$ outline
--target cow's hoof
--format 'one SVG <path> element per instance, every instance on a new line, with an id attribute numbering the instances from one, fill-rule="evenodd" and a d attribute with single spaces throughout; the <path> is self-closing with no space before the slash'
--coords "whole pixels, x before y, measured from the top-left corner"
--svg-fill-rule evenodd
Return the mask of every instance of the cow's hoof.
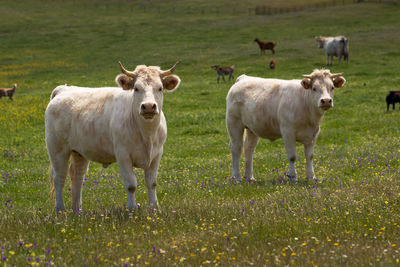
<path id="1" fill-rule="evenodd" d="M 297 182 L 298 180 L 297 176 L 295 175 L 287 175 L 287 176 L 289 180 L 289 182 Z"/>
<path id="2" fill-rule="evenodd" d="M 246 181 L 250 183 L 251 184 L 255 183 L 256 182 L 258 181 L 253 177 L 249 177 L 251 178 L 246 178 Z"/>
<path id="3" fill-rule="evenodd" d="M 238 177 L 232 176 L 232 181 L 235 183 L 241 183 L 242 182 L 242 178 L 240 177 L 236 178 Z"/>
<path id="4" fill-rule="evenodd" d="M 150 212 L 157 213 L 162 213 L 160 209 L 158 204 L 150 204 L 149 207 Z"/>

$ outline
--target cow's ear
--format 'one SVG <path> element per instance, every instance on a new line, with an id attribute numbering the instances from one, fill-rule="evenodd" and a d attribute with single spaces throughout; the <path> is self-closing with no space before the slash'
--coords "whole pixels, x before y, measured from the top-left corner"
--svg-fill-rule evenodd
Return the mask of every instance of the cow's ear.
<path id="1" fill-rule="evenodd" d="M 333 85 L 334 83 L 335 88 L 339 88 L 343 87 L 344 83 L 345 85 L 346 80 L 341 76 L 338 77 L 336 77 L 333 81 Z"/>
<path id="2" fill-rule="evenodd" d="M 167 91 L 171 92 L 178 88 L 180 84 L 181 80 L 180 79 L 177 75 L 171 75 L 164 77 L 162 83 L 163 81 L 163 86 Z"/>
<path id="3" fill-rule="evenodd" d="M 124 90 L 129 90 L 133 89 L 134 85 L 134 80 L 130 77 L 124 74 L 119 74 L 116 78 L 116 80 L 115 80 L 118 86 L 119 86 Z"/>
<path id="4" fill-rule="evenodd" d="M 307 78 L 304 78 L 303 80 L 302 78 L 301 85 L 304 87 L 302 88 L 309 89 L 311 88 L 311 79 Z"/>

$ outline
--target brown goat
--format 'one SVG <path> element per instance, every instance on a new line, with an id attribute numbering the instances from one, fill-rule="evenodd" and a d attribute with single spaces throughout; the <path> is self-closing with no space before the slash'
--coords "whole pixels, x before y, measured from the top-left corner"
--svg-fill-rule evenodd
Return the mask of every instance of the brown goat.
<path id="1" fill-rule="evenodd" d="M 225 83 L 224 75 L 229 75 L 229 80 L 234 79 L 233 73 L 235 68 L 233 65 L 228 67 L 220 67 L 217 65 L 213 65 L 215 66 L 210 67 L 217 71 L 218 78 L 217 79 L 218 84 L 219 82 L 220 77 L 222 77 L 222 78 Z"/>
<path id="2" fill-rule="evenodd" d="M 254 42 L 257 42 L 260 48 L 260 52 L 261 54 L 265 54 L 265 50 L 271 50 L 272 54 L 274 54 L 275 53 L 274 48 L 276 44 L 276 43 L 268 41 L 269 42 L 265 42 L 261 41 L 257 38 L 256 39 L 255 37 Z"/>
<path id="3" fill-rule="evenodd" d="M 6 97 L 8 96 L 10 100 L 14 100 L 12 98 L 14 93 L 17 88 L 17 84 L 13 84 L 15 85 L 11 88 L 0 88 L 0 100 L 2 96 Z"/>

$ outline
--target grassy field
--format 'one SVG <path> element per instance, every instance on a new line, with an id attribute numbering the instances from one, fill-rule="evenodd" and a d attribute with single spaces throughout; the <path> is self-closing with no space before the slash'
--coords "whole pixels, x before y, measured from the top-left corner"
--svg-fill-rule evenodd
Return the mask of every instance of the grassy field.
<path id="1" fill-rule="evenodd" d="M 339 5 L 271 15 L 256 15 L 248 10 L 272 2 L 256 0 L 230 1 L 206 1 L 202 0 L 178 1 L 120 1 L 2 0 L 0 4 L 0 87 L 8 87 L 17 82 L 19 87 L 12 102 L 3 97 L 0 102 L 0 266 L 47 265 L 61 266 L 192 265 L 266 265 L 325 266 L 400 265 L 400 110 L 386 112 L 385 96 L 389 90 L 400 90 L 400 3 L 366 3 Z M 171 67 L 177 60 L 181 62 L 176 71 L 182 80 L 180 88 L 164 97 L 164 110 L 168 125 L 168 135 L 158 177 L 158 196 L 162 213 L 153 213 L 147 209 L 147 195 L 142 170 L 137 170 L 139 186 L 136 200 L 142 205 L 133 214 L 125 210 L 126 196 L 116 163 L 105 169 L 93 162 L 86 176 L 83 192 L 83 213 L 70 212 L 57 216 L 49 196 L 48 159 L 44 141 L 44 112 L 52 89 L 60 84 L 88 86 L 113 86 L 115 77 L 119 72 L 118 59 L 131 69 L 138 64 L 157 65 L 164 69 Z M 325 66 L 324 52 L 317 47 L 314 37 L 320 35 L 344 35 L 349 38 L 350 62 L 331 65 L 331 72 L 344 72 L 347 84 L 335 92 L 335 107 L 325 114 L 316 148 L 314 164 L 317 180 L 307 182 L 305 178 L 305 162 L 302 146 L 298 145 L 298 183 L 288 184 L 285 177 L 288 166 L 282 141 L 261 141 L 256 150 L 254 162 L 256 183 L 232 184 L 229 140 L 225 128 L 225 98 L 232 82 L 217 84 L 217 76 L 211 65 L 236 65 L 235 77 L 243 73 L 256 76 L 295 79 Z M 252 41 L 255 37 L 276 42 L 276 70 L 268 70 L 269 51 L 261 57 L 257 44 Z M 285 1 L 285 9 L 291 3 L 308 5 L 315 0 Z M 70 207 L 69 184 L 65 187 L 66 205 Z"/>

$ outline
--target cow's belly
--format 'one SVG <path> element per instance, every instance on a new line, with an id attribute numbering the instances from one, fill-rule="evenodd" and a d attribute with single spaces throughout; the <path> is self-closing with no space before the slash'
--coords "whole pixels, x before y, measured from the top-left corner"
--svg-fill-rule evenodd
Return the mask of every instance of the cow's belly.
<path id="1" fill-rule="evenodd" d="M 116 161 L 115 154 L 108 150 L 103 147 L 92 147 L 87 145 L 85 146 L 79 145 L 77 146 L 72 146 L 72 150 L 77 152 L 85 158 L 91 161 L 96 162 L 107 165 L 112 163 Z"/>
<path id="2" fill-rule="evenodd" d="M 248 116 L 243 116 L 242 121 L 246 128 L 247 128 L 253 132 L 253 133 L 261 138 L 268 139 L 272 141 L 281 138 L 281 133 L 278 121 L 277 120 L 274 116 L 268 116 L 267 114 L 263 114 L 263 116 L 252 116 L 252 114 L 247 112 Z"/>

